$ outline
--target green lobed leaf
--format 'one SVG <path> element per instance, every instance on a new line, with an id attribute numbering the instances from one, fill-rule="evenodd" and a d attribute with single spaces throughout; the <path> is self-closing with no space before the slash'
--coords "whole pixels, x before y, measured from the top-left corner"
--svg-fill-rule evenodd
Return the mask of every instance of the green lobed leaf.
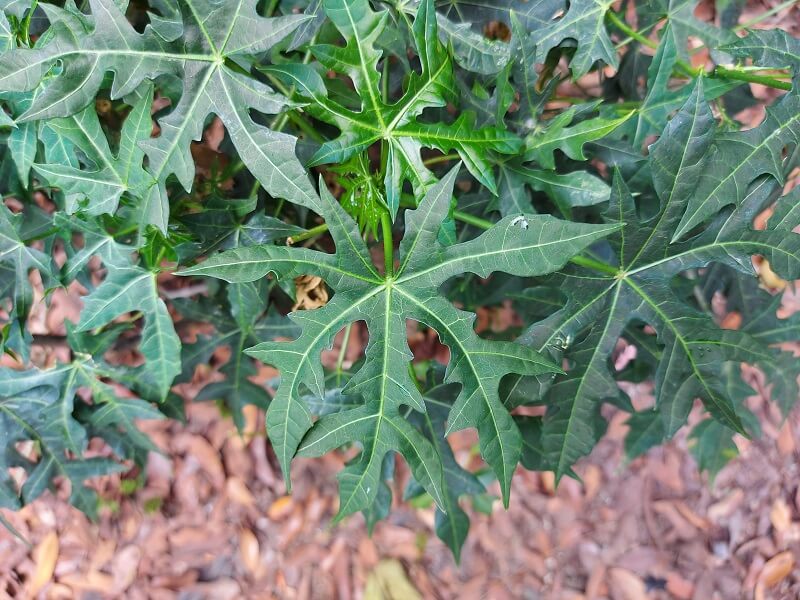
<path id="1" fill-rule="evenodd" d="M 54 479 L 62 477 L 68 480 L 71 486 L 70 502 L 91 516 L 96 515 L 97 493 L 84 485 L 84 480 L 125 470 L 122 464 L 106 458 L 84 458 L 89 432 L 104 434 L 111 428 L 118 431 L 108 439 L 119 439 L 119 428 L 124 428 L 130 441 L 146 449 L 153 449 L 152 443 L 136 429 L 133 419 L 161 418 L 148 404 L 136 399 L 119 399 L 109 386 L 97 378 L 109 374 L 89 359 L 80 358 L 49 370 L 34 369 L 23 371 L 0 369 L 0 429 L 6 444 L 0 459 L 0 503 L 6 508 L 17 508 L 23 503 L 29 503 L 54 486 Z M 95 404 L 90 408 L 81 402 L 85 415 L 76 407 L 77 390 L 85 386 L 100 392 L 94 395 Z M 19 491 L 8 475 L 8 467 L 21 466 L 28 474 Z M 38 456 L 23 455 L 17 450 L 16 442 L 35 441 Z"/>
<path id="2" fill-rule="evenodd" d="M 542 448 L 558 477 L 568 474 L 572 464 L 591 449 L 605 428 L 599 411 L 602 401 L 626 404 L 608 366 L 609 357 L 628 324 L 633 318 L 647 323 L 657 332 L 660 356 L 655 378 L 656 408 L 663 424 L 651 426 L 668 438 L 684 423 L 697 396 L 714 418 L 734 431 L 744 432 L 744 426 L 716 366 L 728 360 L 769 366 L 780 354 L 743 331 L 720 331 L 711 317 L 691 308 L 670 289 L 670 278 L 687 270 L 718 262 L 752 275 L 751 254 L 767 256 L 787 278 L 800 275 L 800 246 L 797 235 L 791 232 L 797 217 L 770 224 L 765 232 L 752 230 L 752 220 L 775 188 L 765 179 L 751 191 L 740 207 L 728 214 L 691 243 L 670 244 L 671 233 L 690 205 L 692 196 L 708 170 L 720 137 L 715 138 L 715 124 L 699 83 L 679 113 L 670 122 L 658 142 L 651 147 L 650 158 L 653 185 L 662 205 L 656 217 L 640 221 L 632 196 L 617 172 L 606 218 L 626 223 L 622 230 L 609 238 L 620 266 L 606 273 L 572 266 L 554 280 L 569 297 L 565 307 L 531 328 L 523 335 L 524 342 L 556 359 L 568 358 L 573 368 L 540 391 L 548 408 L 541 434 Z M 651 418 L 638 426 L 650 429 Z M 786 197 L 778 205 L 792 202 Z"/>
<path id="3" fill-rule="evenodd" d="M 508 217 L 474 240 L 446 247 L 438 244 L 438 229 L 448 210 L 457 168 L 429 190 L 419 208 L 406 213 L 406 233 L 400 245 L 400 265 L 392 277 L 378 274 L 353 222 L 329 194 L 324 215 L 338 248 L 335 256 L 300 248 L 261 246 L 228 251 L 184 271 L 182 275 L 210 275 L 234 282 L 257 280 L 272 271 L 282 278 L 305 274 L 322 276 L 336 293 L 324 308 L 291 315 L 303 332 L 294 342 L 261 343 L 247 352 L 279 369 L 282 379 L 267 415 L 268 432 L 287 478 L 289 462 L 295 453 L 318 456 L 354 439 L 364 445 L 358 461 L 347 466 L 340 477 L 341 495 L 340 516 L 368 507 L 378 490 L 383 456 L 393 448 L 407 459 L 416 479 L 442 507 L 441 466 L 434 449 L 400 415 L 401 405 L 424 411 L 424 403 L 404 367 L 412 357 L 406 343 L 406 319 L 412 319 L 435 329 L 452 354 L 446 381 L 461 384 L 461 390 L 448 419 L 448 432 L 470 427 L 478 428 L 482 456 L 497 474 L 507 502 L 511 477 L 521 450 L 520 434 L 497 394 L 500 379 L 507 373 L 534 374 L 557 371 L 557 367 L 521 345 L 481 340 L 471 326 L 474 316 L 459 310 L 439 296 L 436 289 L 449 278 L 468 271 L 484 277 L 497 270 L 530 277 L 558 269 L 569 257 L 618 227 L 571 224 L 543 215 Z M 358 408 L 323 417 L 312 428 L 312 416 L 301 397 L 301 384 L 318 396 L 324 395 L 322 370 L 317 355 L 346 324 L 364 319 L 371 334 L 365 363 L 348 383 L 343 393 L 360 395 L 366 403 Z"/>
<path id="4" fill-rule="evenodd" d="M 185 84 L 179 101 L 169 115 L 159 120 L 160 136 L 140 143 L 149 160 L 149 170 L 155 182 L 143 195 L 142 213 L 145 224 L 152 224 L 166 231 L 169 210 L 165 184 L 168 175 L 175 174 L 185 189 L 191 189 L 195 167 L 189 151 L 190 142 L 200 137 L 205 117 L 212 112 L 222 119 L 243 161 L 269 193 L 311 208 L 318 207 L 318 197 L 294 153 L 295 138 L 258 125 L 250 116 L 250 109 L 275 114 L 290 104 L 266 85 L 231 65 L 244 64 L 288 35 L 307 17 L 291 16 L 268 19 L 257 16 L 254 0 L 240 0 L 235 6 L 212 0 L 191 0 L 180 3 L 181 35 L 167 40 L 151 25 L 138 34 L 118 6 L 110 0 L 91 0 L 91 17 L 74 9 L 40 3 L 52 25 L 49 34 L 33 48 L 8 51 L 0 65 L 0 90 L 29 91 L 39 84 L 57 61 L 62 65 L 61 72 L 48 83 L 19 121 L 72 116 L 93 102 L 107 71 L 115 72 L 110 98 L 121 98 L 137 90 L 143 81 L 162 74 L 181 78 Z"/>

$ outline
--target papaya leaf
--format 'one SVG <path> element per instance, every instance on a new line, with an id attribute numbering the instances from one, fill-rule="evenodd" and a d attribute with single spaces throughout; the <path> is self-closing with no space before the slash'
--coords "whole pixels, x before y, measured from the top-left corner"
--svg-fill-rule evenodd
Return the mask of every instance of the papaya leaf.
<path id="1" fill-rule="evenodd" d="M 288 482 L 288 466 L 293 455 L 320 455 L 353 440 L 364 446 L 358 461 L 348 466 L 340 475 L 341 517 L 369 506 L 378 492 L 383 456 L 392 449 L 401 452 L 411 467 L 414 477 L 442 507 L 442 466 L 434 446 L 411 427 L 400 411 L 403 405 L 424 413 L 425 404 L 405 368 L 411 358 L 406 339 L 406 319 L 421 322 L 437 331 L 452 355 L 447 381 L 461 384 L 461 391 L 448 417 L 448 432 L 474 426 L 479 431 L 481 454 L 499 479 L 507 503 L 511 478 L 522 448 L 519 431 L 498 397 L 499 380 L 507 373 L 534 374 L 559 372 L 558 367 L 529 348 L 514 343 L 485 341 L 475 334 L 471 324 L 475 316 L 456 309 L 437 293 L 438 287 L 452 277 L 469 271 L 483 277 L 496 270 L 526 276 L 540 275 L 558 269 L 572 256 L 620 226 L 614 224 L 596 226 L 566 222 L 542 215 L 508 216 L 476 239 L 444 248 L 437 240 L 439 225 L 447 214 L 458 167 L 430 189 L 417 209 L 406 212 L 406 233 L 400 245 L 400 262 L 396 272 L 381 275 L 375 267 L 353 221 L 330 195 L 322 194 L 326 204 L 324 214 L 338 250 L 334 256 L 307 249 L 261 246 L 231 250 L 179 273 L 183 275 L 208 275 L 234 282 L 256 281 L 271 272 L 285 278 L 305 274 L 321 276 L 336 291 L 332 300 L 323 308 L 291 315 L 303 332 L 294 342 L 266 342 L 249 349 L 247 353 L 279 368 L 282 379 L 267 415 L 267 428 Z M 333 336 L 350 323 L 364 319 L 371 334 L 365 362 L 345 387 L 344 394 L 360 395 L 365 403 L 357 408 L 323 417 L 315 423 L 300 393 L 305 386 L 318 396 L 324 396 L 322 368 L 318 358 L 320 351 L 332 343 Z"/>

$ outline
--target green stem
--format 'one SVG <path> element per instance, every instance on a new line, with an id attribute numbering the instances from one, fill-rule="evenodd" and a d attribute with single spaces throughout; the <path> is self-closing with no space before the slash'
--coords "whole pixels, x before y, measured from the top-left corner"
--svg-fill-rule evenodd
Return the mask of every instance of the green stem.
<path id="1" fill-rule="evenodd" d="M 274 122 L 276 126 L 272 129 L 278 130 L 282 129 L 287 119 L 292 121 L 295 125 L 309 137 L 317 142 L 322 143 L 326 141 L 323 136 L 318 133 L 315 128 L 292 109 L 279 116 L 280 118 Z M 287 88 L 280 80 L 270 73 L 266 73 L 267 78 L 272 86 L 280 92 L 284 96 L 290 99 L 294 92 L 294 88 Z"/>
<path id="2" fill-rule="evenodd" d="M 139 230 L 139 224 L 134 224 L 136 225 L 129 226 L 118 231 L 112 234 L 115 238 L 130 234 Z"/>
<path id="3" fill-rule="evenodd" d="M 389 87 L 390 83 L 389 78 L 390 61 L 388 56 L 385 56 L 383 60 L 383 65 L 381 79 L 381 93 L 384 103 L 388 104 L 389 100 Z"/>
<path id="4" fill-rule="evenodd" d="M 296 126 L 310 138 L 319 143 L 324 143 L 326 140 L 315 128 L 297 113 L 292 111 L 284 113 L 288 115 L 288 119 L 292 121 Z"/>
<path id="5" fill-rule="evenodd" d="M 485 219 L 458 210 L 454 210 L 453 213 L 454 218 L 462 222 L 472 225 L 481 229 L 487 230 L 495 224 Z"/>
<path id="6" fill-rule="evenodd" d="M 422 385 L 418 379 L 415 371 L 414 370 L 412 362 L 408 362 L 407 365 L 409 375 L 411 379 L 414 383 L 420 393 L 425 393 Z"/>
<path id="7" fill-rule="evenodd" d="M 352 328 L 352 322 L 345 327 L 343 339 L 341 345 L 339 354 L 337 358 L 336 369 L 335 369 L 337 380 L 337 385 L 341 385 L 341 377 L 343 374 L 343 365 L 346 354 L 347 346 L 348 346 Z"/>
<path id="8" fill-rule="evenodd" d="M 273 15 L 280 1 L 281 0 L 271 0 L 265 11 L 264 16 L 269 17 Z"/>
<path id="9" fill-rule="evenodd" d="M 615 49 L 619 50 L 627 45 L 633 41 L 635 41 L 633 37 L 629 36 L 623 40 L 615 45 Z M 654 28 L 659 22 L 655 22 L 641 30 L 636 33 L 643 36 Z"/>
<path id="10" fill-rule="evenodd" d="M 718 66 L 710 72 L 706 72 L 701 68 L 695 68 L 690 64 L 680 59 L 675 62 L 676 69 L 684 75 L 693 78 L 704 76 L 717 79 L 727 79 L 759 84 L 777 89 L 786 90 L 791 90 L 791 83 L 739 69 L 731 69 Z M 657 49 L 658 43 L 651 40 L 635 30 L 626 23 L 613 11 L 607 11 L 606 16 L 607 20 L 620 30 L 631 38 L 652 49 Z"/>
<path id="11" fill-rule="evenodd" d="M 426 166 L 430 166 L 449 161 L 459 159 L 460 155 L 456 153 L 441 155 L 424 160 L 423 163 Z"/>
<path id="12" fill-rule="evenodd" d="M 393 269 L 393 241 L 391 235 L 391 224 L 387 212 L 381 218 L 383 233 L 384 252 L 387 275 L 391 276 Z M 576 256 L 570 259 L 571 263 L 611 275 L 618 275 L 618 268 L 598 260 L 582 256 Z M 495 223 L 459 210 L 454 210 L 453 215 L 456 220 L 486 230 L 490 229 Z M 328 225 L 324 223 L 292 238 L 293 244 L 318 235 L 327 231 Z"/>
<path id="13" fill-rule="evenodd" d="M 153 268 L 158 269 L 166 253 L 166 247 L 162 246 L 159 251 L 156 258 L 154 263 L 152 266 Z"/>
<path id="14" fill-rule="evenodd" d="M 328 225 L 325 223 L 323 223 L 295 236 L 289 238 L 292 244 L 296 244 L 306 240 L 323 234 L 328 231 Z"/>
<path id="15" fill-rule="evenodd" d="M 255 197 L 258 193 L 260 186 L 260 181 L 256 178 L 252 186 L 248 197 L 251 198 Z"/>
<path id="16" fill-rule="evenodd" d="M 575 256 L 569 260 L 574 264 L 596 270 L 608 274 L 617 275 L 619 271 L 618 269 L 601 261 L 582 256 Z"/>
<path id="17" fill-rule="evenodd" d="M 657 43 L 651 40 L 632 28 L 617 15 L 612 11 L 608 11 L 606 14 L 606 18 L 621 31 L 633 40 L 637 41 L 642 44 L 652 49 L 656 49 L 659 45 Z"/>
<path id="18" fill-rule="evenodd" d="M 654 50 L 658 48 L 658 43 L 646 37 L 631 27 L 616 14 L 612 11 L 608 11 L 605 16 L 611 23 L 631 38 L 645 46 Z M 699 72 L 686 62 L 679 59 L 675 63 L 677 69 L 692 78 L 696 78 Z"/>
<path id="19" fill-rule="evenodd" d="M 775 78 L 736 69 L 731 69 L 717 65 L 712 72 L 708 73 L 708 77 L 727 79 L 759 84 L 769 87 L 788 91 L 792 89 L 792 84 L 789 82 L 776 80 Z"/>
<path id="20" fill-rule="evenodd" d="M 381 215 L 381 221 L 383 244 L 384 253 L 385 273 L 387 277 L 393 276 L 394 266 L 393 247 L 392 226 L 390 217 L 387 211 Z"/>
<path id="21" fill-rule="evenodd" d="M 288 121 L 288 113 L 284 112 L 274 118 L 269 128 L 276 131 L 281 131 Z M 304 54 L 301 64 L 308 64 L 313 56 L 309 47 Z M 292 85 L 290 89 L 288 90 L 289 94 L 287 97 L 290 101 L 296 90 L 296 85 Z M 310 46 L 314 44 L 316 40 L 316 36 L 314 36 L 309 45 Z"/>
<path id="22" fill-rule="evenodd" d="M 24 42 L 27 46 L 31 46 L 30 33 L 29 33 L 32 17 L 36 9 L 38 4 L 38 0 L 33 0 L 29 9 L 24 19 L 23 24 L 23 28 Z"/>

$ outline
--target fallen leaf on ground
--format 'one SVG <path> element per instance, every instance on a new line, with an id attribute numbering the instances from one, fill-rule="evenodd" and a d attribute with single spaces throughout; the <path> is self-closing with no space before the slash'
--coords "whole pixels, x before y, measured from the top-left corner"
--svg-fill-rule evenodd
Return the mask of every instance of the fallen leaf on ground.
<path id="1" fill-rule="evenodd" d="M 288 495 L 284 495 L 273 501 L 267 512 L 267 516 L 272 520 L 280 520 L 288 516 L 292 512 L 293 508 L 292 498 Z"/>
<path id="2" fill-rule="evenodd" d="M 292 308 L 293 311 L 300 310 L 309 310 L 323 306 L 327 304 L 329 297 L 327 288 L 322 278 L 317 276 L 304 275 L 299 277 L 295 278 L 296 294 L 295 293 L 296 301 Z"/>
<path id="3" fill-rule="evenodd" d="M 422 600 L 422 597 L 409 580 L 400 562 L 396 560 L 385 560 L 380 562 L 368 576 L 364 592 L 364 600 Z"/>
<path id="4" fill-rule="evenodd" d="M 644 581 L 632 572 L 621 568 L 612 568 L 609 572 L 609 582 L 613 600 L 649 600 Z"/>
<path id="5" fill-rule="evenodd" d="M 241 529 L 239 536 L 239 552 L 242 562 L 251 575 L 256 576 L 260 570 L 260 548 L 259 543 L 254 533 L 248 529 Z"/>
<path id="6" fill-rule="evenodd" d="M 38 593 L 52 578 L 59 553 L 59 541 L 57 531 L 50 531 L 39 543 L 33 551 L 32 556 L 35 565 L 35 569 L 28 588 L 28 593 L 30 597 L 35 597 Z"/>
<path id="7" fill-rule="evenodd" d="M 777 498 L 773 504 L 770 513 L 770 521 L 777 532 L 781 533 L 787 530 L 791 524 L 791 512 L 789 507 L 785 501 L 781 498 Z"/>
<path id="8" fill-rule="evenodd" d="M 788 576 L 794 565 L 794 557 L 791 551 L 784 551 L 774 556 L 767 561 L 759 577 L 759 582 L 764 584 L 769 587 L 775 586 Z"/>

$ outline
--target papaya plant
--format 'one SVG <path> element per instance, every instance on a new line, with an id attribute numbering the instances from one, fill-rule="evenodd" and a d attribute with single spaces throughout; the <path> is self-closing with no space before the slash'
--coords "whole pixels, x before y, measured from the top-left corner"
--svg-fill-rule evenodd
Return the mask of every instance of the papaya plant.
<path id="1" fill-rule="evenodd" d="M 700 20 L 693 0 L 643 0 L 638 2 L 417 0 L 186 0 L 46 2 L 0 1 L 0 318 L 4 367 L 0 371 L 0 508 L 16 509 L 51 489 L 67 486 L 71 503 L 92 516 L 99 500 L 86 480 L 143 465 L 154 446 L 136 426 L 140 419 L 181 418 L 184 400 L 172 387 L 193 379 L 197 365 L 212 364 L 219 374 L 188 401 L 216 401 L 241 430 L 247 404 L 266 411 L 266 435 L 290 490 L 292 458 L 358 448 L 339 476 L 339 519 L 362 511 L 370 529 L 390 511 L 399 458 L 405 463 L 403 499 L 435 504 L 435 531 L 458 558 L 470 526 L 465 502 L 484 504 L 495 482 L 506 507 L 518 467 L 571 477 L 605 432 L 609 411 L 628 412 L 625 451 L 631 459 L 677 435 L 695 407 L 705 414 L 688 434 L 699 468 L 714 475 L 735 452 L 734 435 L 753 436 L 760 432 L 740 366 L 749 364 L 765 373 L 773 400 L 786 415 L 798 397 L 799 362 L 783 344 L 800 339 L 800 316 L 779 317 L 780 291 L 800 276 L 800 195 L 786 185 L 800 162 L 800 42 L 781 30 L 757 30 L 760 19 L 737 25 L 741 3 L 719 3 L 720 19 Z M 59 334 L 43 335 L 30 325 L 57 291 L 81 297 L 83 309 Z M 356 329 L 369 339 L 355 364 L 332 368 L 320 355 Z M 476 313 L 510 300 L 519 324 L 497 333 L 476 329 Z M 411 337 L 432 330 L 448 351 L 446 364 L 413 355 Z M 474 429 L 476 462 L 458 462 L 448 438 L 461 429 Z M 619 383 L 653 381 L 653 402 L 636 407 Z M 764 119 L 753 128 L 737 117 L 769 97 Z M 742 323 L 732 328 L 711 301 L 721 297 Z M 278 369 L 273 382 L 256 378 L 259 362 Z M 107 445 L 104 459 L 86 453 L 95 437 Z M 195 341 L 182 333 L 195 323 L 204 327 Z M 135 360 L 119 360 L 121 348 L 134 352 Z M 308 306 L 309 281 L 319 293 Z"/>

